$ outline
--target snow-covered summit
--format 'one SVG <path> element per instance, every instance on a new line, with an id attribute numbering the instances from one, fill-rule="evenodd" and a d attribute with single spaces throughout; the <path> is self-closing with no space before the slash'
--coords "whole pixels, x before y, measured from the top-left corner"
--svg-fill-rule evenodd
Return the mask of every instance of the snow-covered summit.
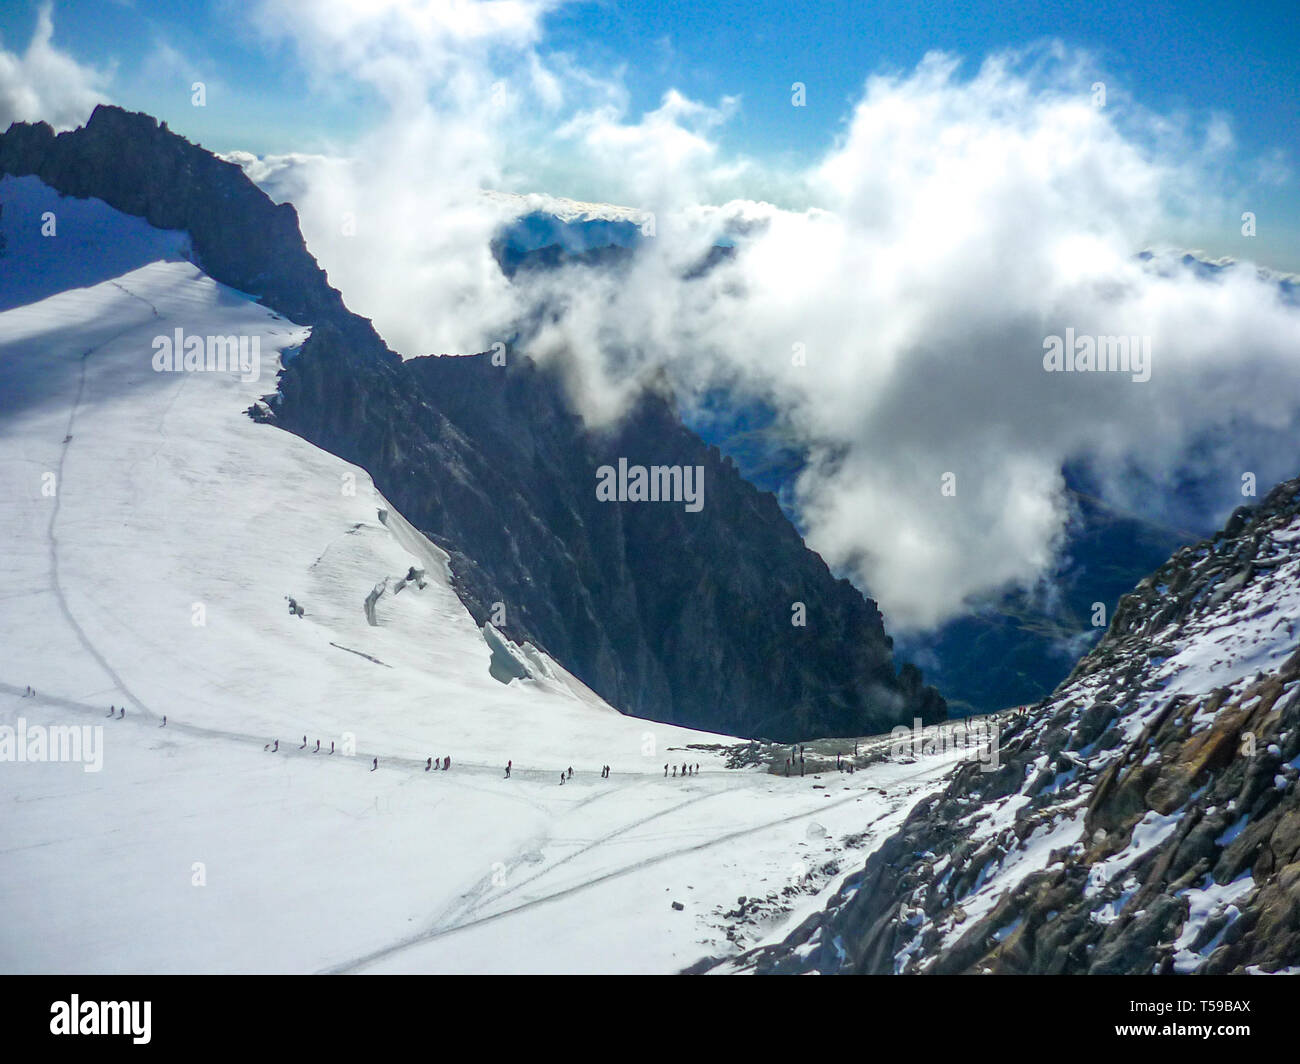
<path id="1" fill-rule="evenodd" d="M 494 190 L 484 190 L 482 196 L 489 201 L 500 204 L 516 216 L 537 212 L 544 212 L 565 223 L 599 221 L 627 222 L 640 227 L 651 218 L 650 212 L 636 208 L 611 204 L 580 201 L 543 193 L 512 193 Z"/>

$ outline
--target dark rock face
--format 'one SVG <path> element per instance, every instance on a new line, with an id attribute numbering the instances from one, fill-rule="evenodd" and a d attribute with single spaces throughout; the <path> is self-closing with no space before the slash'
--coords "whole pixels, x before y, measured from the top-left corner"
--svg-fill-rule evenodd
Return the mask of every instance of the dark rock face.
<path id="1" fill-rule="evenodd" d="M 66 195 L 93 196 L 161 227 L 189 230 L 196 258 L 214 279 L 242 290 L 314 332 L 281 376 L 278 393 L 251 413 L 366 469 L 382 492 L 413 524 L 450 553 L 458 591 L 477 622 L 491 621 L 513 640 L 537 644 L 619 709 L 647 718 L 781 741 L 886 730 L 895 723 L 944 718 L 944 702 L 910 665 L 897 673 L 878 609 L 805 546 L 772 497 L 744 482 L 730 461 L 683 427 L 669 398 L 648 393 L 623 422 L 607 431 L 591 431 L 574 412 L 559 375 L 513 353 L 503 367 L 488 355 L 400 360 L 365 321 L 349 312 L 305 247 L 292 206 L 276 206 L 240 171 L 161 127 L 148 117 L 101 106 L 84 129 L 54 136 L 48 126 L 15 124 L 0 139 L 0 171 L 35 175 Z M 597 468 L 629 464 L 703 467 L 703 509 L 689 513 L 680 502 L 609 502 L 596 499 Z M 792 625 L 794 604 L 802 602 L 807 625 Z"/>
<path id="2" fill-rule="evenodd" d="M 684 428 L 666 398 L 647 394 L 627 418 L 606 432 L 590 431 L 572 411 L 559 376 L 522 358 L 500 367 L 488 355 L 414 360 L 349 369 L 346 353 L 328 331 L 319 329 L 282 376 L 276 423 L 367 469 L 398 510 L 452 555 L 458 592 L 477 621 L 491 620 L 495 602 L 504 608 L 503 632 L 542 647 L 613 704 L 640 717 L 786 741 L 802 736 L 861 734 L 920 716 L 930 722 L 944 717 L 943 702 L 912 668 L 896 674 L 879 612 L 846 581 L 834 579 L 820 557 L 807 549 L 772 497 L 744 482 L 731 463 Z M 681 502 L 601 502 L 596 496 L 597 468 L 629 464 L 701 467 L 704 481 L 703 509 L 689 513 Z M 807 625 L 792 625 L 794 603 L 804 603 Z"/>
<path id="3" fill-rule="evenodd" d="M 1272 972 L 1300 966 L 1300 596 L 1300 479 L 1278 486 L 1257 508 L 1238 511 L 1213 540 L 1183 549 L 1124 598 L 1104 638 L 1056 692 L 1026 716 L 1006 718 L 999 771 L 985 775 L 974 762 L 958 768 L 944 792 L 921 802 L 822 912 L 809 917 L 784 943 L 741 956 L 738 967 L 759 972 L 794 972 L 1111 974 Z"/>

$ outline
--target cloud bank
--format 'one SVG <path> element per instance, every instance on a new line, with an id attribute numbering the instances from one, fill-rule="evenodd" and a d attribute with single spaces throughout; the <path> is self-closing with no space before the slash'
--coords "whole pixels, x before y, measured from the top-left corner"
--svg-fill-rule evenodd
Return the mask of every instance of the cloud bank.
<path id="1" fill-rule="evenodd" d="M 36 26 L 26 51 L 21 54 L 0 48 L 0 130 L 17 121 L 46 121 L 57 130 L 71 129 L 85 122 L 96 104 L 106 101 L 100 88 L 108 82 L 108 74 L 81 64 L 53 44 L 53 23 L 50 4 L 44 4 L 38 11 Z"/>
<path id="2" fill-rule="evenodd" d="M 617 76 L 595 74 L 544 50 L 546 4 L 397 3 L 360 7 L 268 2 L 261 24 L 291 42 L 316 77 L 360 83 L 384 103 L 386 119 L 341 159 L 260 160 L 263 182 L 299 207 L 308 242 L 348 301 L 405 354 L 483 350 L 547 310 L 523 350 L 565 364 L 577 399 L 594 422 L 615 417 L 641 381 L 667 374 L 685 404 L 717 385 L 775 408 L 782 433 L 810 457 L 794 494 L 810 545 L 879 601 L 894 629 L 927 629 L 997 589 L 1032 586 L 1052 569 L 1068 516 L 1061 470 L 1068 461 L 1089 465 L 1114 499 L 1160 508 L 1187 473 L 1222 478 L 1225 506 L 1248 471 L 1264 486 L 1291 474 L 1300 387 L 1300 315 L 1276 282 L 1246 265 L 1209 272 L 1169 255 L 1136 255 L 1187 216 L 1222 209 L 1227 189 L 1213 159 L 1231 148 L 1231 130 L 1216 116 L 1201 133 L 1143 111 L 1115 90 L 1097 107 L 1091 59 L 1058 45 L 990 57 L 969 77 L 955 57 L 931 54 L 909 73 L 868 78 L 838 140 L 805 172 L 782 179 L 816 205 L 799 211 L 734 196 L 749 181 L 771 181 L 758 162 L 726 156 L 716 138 L 744 100 L 693 101 L 670 89 L 656 109 L 634 116 Z M 565 191 L 557 158 L 610 200 L 653 212 L 656 232 L 621 270 L 567 269 L 506 281 L 488 249 L 509 208 L 482 189 Z M 1044 341 L 1070 337 L 1129 337 L 1150 354 L 1145 381 L 1121 371 L 1048 372 Z M 718 240 L 736 249 L 702 276 L 696 268 Z"/>

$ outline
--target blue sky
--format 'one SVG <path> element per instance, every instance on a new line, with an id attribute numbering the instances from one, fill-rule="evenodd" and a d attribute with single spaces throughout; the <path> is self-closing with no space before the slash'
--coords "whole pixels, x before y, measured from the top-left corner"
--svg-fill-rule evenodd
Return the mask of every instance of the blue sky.
<path id="1" fill-rule="evenodd" d="M 737 95 L 740 104 L 716 136 L 722 148 L 780 166 L 805 166 L 835 141 L 868 74 L 908 72 L 930 50 L 941 49 L 963 58 L 971 72 L 987 54 L 1052 38 L 1092 54 L 1107 84 L 1150 111 L 1176 116 L 1198 129 L 1217 116 L 1228 120 L 1235 140 L 1233 165 L 1260 220 L 1259 240 L 1247 247 L 1227 219 L 1207 220 L 1203 231 L 1211 252 L 1255 255 L 1283 268 L 1300 269 L 1300 42 L 1295 5 L 1270 0 L 1250 5 L 1216 2 L 1131 4 L 1112 0 L 1069 0 L 1051 5 L 1010 2 L 793 4 L 768 0 L 721 0 L 707 5 L 671 0 L 611 0 L 561 6 L 545 16 L 539 50 L 544 55 L 566 53 L 587 70 L 624 81 L 633 114 L 656 107 L 668 87 L 709 104 Z M 376 104 L 365 90 L 341 83 L 313 92 L 292 49 L 269 41 L 248 23 L 248 5 L 222 0 L 161 0 L 156 3 L 61 0 L 54 5 L 55 44 L 81 62 L 109 72 L 105 92 L 115 102 L 166 118 L 172 128 L 214 149 L 267 152 L 336 150 L 374 121 Z M 22 51 L 36 22 L 38 3 L 28 0 L 0 8 L 0 30 L 6 50 Z M 1280 158 L 1290 174 L 1282 183 L 1254 181 L 1258 160 Z M 202 110 L 189 106 L 190 77 L 206 79 L 215 105 Z M 807 108 L 788 106 L 793 81 L 807 84 Z"/>

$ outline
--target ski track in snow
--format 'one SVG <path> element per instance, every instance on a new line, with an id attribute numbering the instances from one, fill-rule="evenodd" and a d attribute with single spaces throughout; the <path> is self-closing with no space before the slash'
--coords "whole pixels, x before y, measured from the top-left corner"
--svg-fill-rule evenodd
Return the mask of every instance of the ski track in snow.
<path id="1" fill-rule="evenodd" d="M 429 929 L 321 971 L 326 974 L 341 974 L 360 971 L 378 961 L 417 945 L 528 911 L 658 864 L 822 814 L 827 809 L 862 800 L 863 795 L 856 791 L 829 803 L 743 828 L 692 846 L 674 849 L 631 863 L 538 898 L 480 916 L 460 917 L 477 909 L 485 890 L 476 889 L 442 912 Z M 684 801 L 622 825 L 550 863 L 530 877 L 497 892 L 491 900 L 495 902 L 551 874 L 569 862 L 651 822 L 673 816 L 688 807 L 726 794 L 718 791 L 696 795 Z M 167 731 L 205 739 L 239 743 L 253 748 L 266 742 L 264 737 L 184 723 L 168 717 Z M 101 706 L 38 693 L 33 701 L 102 719 Z M 464 774 L 502 776 L 499 766 L 460 762 L 452 767 L 459 785 Z M 381 768 L 388 771 L 398 768 L 411 772 L 425 772 L 420 759 L 384 755 Z M 348 756 L 334 755 L 337 764 L 368 772 L 370 760 L 380 754 L 367 750 Z M 946 774 L 948 766 L 931 765 L 893 781 L 896 788 L 912 780 Z M 332 755 L 287 744 L 273 756 L 318 759 Z M 543 770 L 516 770 L 511 777 L 546 784 L 554 774 Z M 658 772 L 624 773 L 617 780 L 634 779 L 633 787 L 662 779 Z M 692 777 L 735 775 L 737 787 L 744 787 L 749 780 L 745 772 L 725 770 Z M 583 799 L 570 814 L 592 803 L 616 795 L 616 791 L 604 791 Z M 0 681 L 0 691 L 23 698 L 23 688 Z M 574 777 L 599 778 L 599 772 L 576 772 Z M 150 715 L 148 719 L 155 728 L 162 717 Z M 530 801 L 526 796 L 506 794 L 522 801 Z M 515 864 L 524 862 L 523 854 L 517 855 Z M 531 843 L 524 852 L 536 849 Z"/>
<path id="2" fill-rule="evenodd" d="M 378 961 L 418 945 L 543 906 L 624 876 L 694 853 L 700 852 L 801 820 L 819 816 L 827 809 L 861 800 L 862 794 L 855 793 L 821 806 L 734 831 L 692 846 L 673 850 L 634 862 L 550 894 L 499 911 L 446 926 L 437 926 L 361 957 L 324 970 L 322 974 L 345 974 L 358 972 Z M 549 874 L 568 861 L 654 820 L 676 813 L 685 807 L 719 795 L 715 793 L 701 796 L 626 825 L 552 864 L 531 878 L 497 895 L 503 896 Z M 938 770 L 932 763 L 924 769 L 894 782 L 900 783 L 926 776 L 945 775 L 950 765 Z"/>
<path id="3" fill-rule="evenodd" d="M 319 970 L 323 974 L 357 973 L 413 947 L 537 909 L 655 866 L 820 815 L 828 810 L 864 799 L 864 794 L 857 790 L 829 802 L 722 834 L 691 846 L 677 847 L 640 859 L 535 898 L 478 916 L 476 912 L 483 903 L 498 903 L 505 897 L 548 877 L 568 863 L 657 820 L 673 817 L 688 807 L 726 795 L 728 790 L 694 795 L 667 808 L 623 824 L 551 862 L 531 876 L 487 897 L 490 875 L 440 913 L 424 931 Z M 656 771 L 610 776 L 617 788 L 590 795 L 552 821 L 552 829 L 590 804 L 622 795 L 629 787 L 643 787 L 664 778 Z M 905 784 L 928 777 L 943 778 L 952 763 L 932 762 L 893 781 L 882 819 L 907 804 L 918 788 L 903 788 Z M 166 730 L 204 740 L 235 743 L 254 749 L 265 737 L 185 723 L 169 717 Z M 99 705 L 38 693 L 32 704 L 56 707 L 95 719 L 104 718 Z M 502 777 L 499 766 L 459 762 L 446 778 L 465 788 L 464 775 Z M 425 771 L 422 762 L 414 758 L 384 756 L 381 765 L 383 771 L 405 770 L 414 779 Z M 287 743 L 274 757 L 321 761 L 331 755 Z M 335 755 L 333 763 L 369 773 L 370 758 L 380 755 L 370 750 L 351 756 Z M 692 777 L 734 777 L 732 790 L 748 788 L 754 778 L 744 771 L 723 770 Z M 525 864 L 527 854 L 554 840 L 553 834 L 531 840 L 515 854 L 514 865 Z M 515 770 L 512 777 L 547 784 L 554 774 L 540 770 Z M 23 688 L 0 681 L 0 692 L 23 698 Z M 599 778 L 599 773 L 575 771 L 574 780 Z M 142 728 L 141 717 L 133 716 L 118 723 Z M 858 869 L 855 857 L 835 881 Z M 503 795 L 541 807 L 526 796 L 507 793 Z M 159 717 L 147 717 L 149 728 L 160 730 Z M 868 830 L 875 821 L 862 825 Z"/>
<path id="4" fill-rule="evenodd" d="M 151 710 L 135 695 L 91 641 L 74 616 L 69 606 L 59 577 L 58 546 L 56 527 L 61 508 L 64 482 L 64 470 L 69 449 L 74 441 L 73 431 L 85 389 L 86 369 L 90 356 L 110 343 L 151 322 L 130 325 L 83 352 L 81 356 L 76 393 L 70 406 L 65 435 L 60 447 L 55 477 L 55 495 L 46 534 L 48 543 L 51 586 L 62 614 L 84 649 L 100 666 L 120 691 L 145 713 L 153 715 Z M 160 317 L 156 306 L 133 293 L 117 280 L 108 282 L 150 308 L 153 321 Z"/>

